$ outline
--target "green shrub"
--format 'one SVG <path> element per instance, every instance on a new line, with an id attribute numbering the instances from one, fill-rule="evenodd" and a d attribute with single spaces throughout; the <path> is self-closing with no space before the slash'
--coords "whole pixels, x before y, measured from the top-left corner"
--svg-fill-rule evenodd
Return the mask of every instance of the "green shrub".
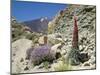
<path id="1" fill-rule="evenodd" d="M 43 64 L 44 68 L 47 69 L 49 68 L 49 62 L 47 61 L 46 60 Z"/>
<path id="2" fill-rule="evenodd" d="M 61 71 L 72 70 L 72 68 L 70 64 L 68 63 L 63 62 L 61 63 L 53 69 L 55 69 L 55 71 Z"/>

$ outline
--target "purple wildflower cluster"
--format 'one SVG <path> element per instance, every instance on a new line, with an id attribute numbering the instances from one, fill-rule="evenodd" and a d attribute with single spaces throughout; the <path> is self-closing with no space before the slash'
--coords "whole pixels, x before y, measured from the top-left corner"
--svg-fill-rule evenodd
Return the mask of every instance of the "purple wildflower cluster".
<path id="1" fill-rule="evenodd" d="M 40 46 L 37 48 L 32 49 L 32 48 L 27 51 L 27 55 L 31 61 L 34 65 L 37 65 L 44 61 L 49 61 L 50 62 L 54 60 L 55 59 L 55 55 L 51 52 L 50 53 L 51 47 L 50 46 L 46 44 L 47 45 Z"/>

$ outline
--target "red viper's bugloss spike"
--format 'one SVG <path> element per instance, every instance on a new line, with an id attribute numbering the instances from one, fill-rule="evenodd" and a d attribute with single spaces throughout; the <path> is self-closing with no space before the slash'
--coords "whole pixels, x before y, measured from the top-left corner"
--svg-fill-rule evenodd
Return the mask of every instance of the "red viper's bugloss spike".
<path id="1" fill-rule="evenodd" d="M 72 48 L 77 48 L 78 50 L 78 29 L 76 16 L 74 16 L 74 26 L 73 35 L 72 44 Z"/>

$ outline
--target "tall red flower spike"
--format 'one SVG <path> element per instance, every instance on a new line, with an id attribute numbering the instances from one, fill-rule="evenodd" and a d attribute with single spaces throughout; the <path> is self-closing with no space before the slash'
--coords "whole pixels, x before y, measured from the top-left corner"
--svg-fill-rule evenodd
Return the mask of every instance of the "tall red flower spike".
<path id="1" fill-rule="evenodd" d="M 75 15 L 74 18 L 74 24 L 73 37 L 72 44 L 72 48 L 78 49 L 78 32 L 77 19 Z"/>

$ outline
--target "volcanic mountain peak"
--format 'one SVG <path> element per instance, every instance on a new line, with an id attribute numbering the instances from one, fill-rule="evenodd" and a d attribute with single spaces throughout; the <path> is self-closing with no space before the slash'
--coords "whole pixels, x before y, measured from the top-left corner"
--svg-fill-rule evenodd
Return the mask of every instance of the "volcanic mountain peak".
<path id="1" fill-rule="evenodd" d="M 40 18 L 41 23 L 42 22 L 46 20 L 48 20 L 48 18 L 46 17 L 42 17 L 44 18 Z"/>

